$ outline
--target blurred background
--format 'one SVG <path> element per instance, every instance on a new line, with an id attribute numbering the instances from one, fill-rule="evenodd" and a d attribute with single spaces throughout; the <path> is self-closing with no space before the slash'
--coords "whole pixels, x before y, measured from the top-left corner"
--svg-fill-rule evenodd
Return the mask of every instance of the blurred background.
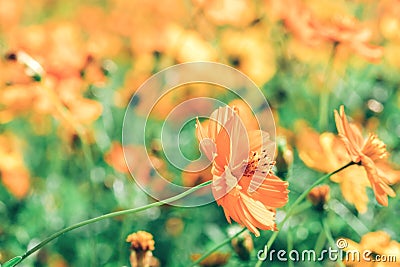
<path id="1" fill-rule="evenodd" d="M 330 162 L 331 156 L 320 134 L 324 132 L 336 133 L 332 111 L 343 104 L 347 113 L 365 134 L 375 132 L 386 143 L 390 156 L 384 168 L 397 192 L 400 175 L 396 163 L 400 163 L 400 1 L 392 0 L 263 0 L 105 0 L 101 1 L 15 0 L 0 0 L 0 217 L 0 263 L 22 253 L 57 230 L 82 220 L 113 211 L 141 206 L 153 201 L 134 183 L 125 163 L 121 145 L 122 123 L 126 106 L 139 86 L 153 74 L 174 64 L 193 61 L 214 61 L 229 65 L 248 75 L 265 95 L 274 113 L 277 130 L 276 173 L 289 184 L 291 202 L 324 172 L 332 171 L 341 166 L 321 167 L 322 162 Z M 130 233 L 142 230 L 152 233 L 155 243 L 154 255 L 160 266 L 188 266 L 192 260 L 238 230 L 227 223 L 221 208 L 213 203 L 197 208 L 180 208 L 169 206 L 155 208 L 130 216 L 123 216 L 93 224 L 62 236 L 25 261 L 20 266 L 129 266 L 129 244 L 125 240 Z M 321 203 L 306 202 L 282 230 L 273 248 L 321 249 L 329 244 L 323 232 L 320 218 L 326 218 L 334 238 L 345 237 L 367 246 L 379 246 L 373 252 L 399 251 L 400 202 L 398 197 L 390 199 L 389 207 L 379 207 L 365 179 L 356 173 L 351 173 L 345 178 L 340 175 L 328 182 L 330 195 Z M 147 147 L 131 146 L 124 148 L 136 157 L 137 167 L 142 177 L 151 176 L 155 169 L 176 183 L 191 186 L 212 178 L 209 171 L 191 175 L 174 168 L 165 159 L 158 136 L 163 121 L 174 107 L 185 100 L 201 96 L 216 98 L 235 105 L 246 105 L 223 89 L 202 85 L 180 87 L 164 96 L 152 112 L 148 125 Z M 222 248 L 205 266 L 255 266 L 257 251 L 262 248 L 272 233 L 264 231 L 259 238 L 246 236 Z M 199 154 L 193 122 L 184 128 L 183 153 L 194 160 Z M 360 241 L 364 235 L 378 231 L 376 244 Z M 150 155 L 153 166 L 145 165 L 140 157 L 145 148 Z M 311 266 L 336 266 L 334 262 L 325 261 Z M 274 262 L 271 266 L 293 266 L 291 262 Z M 284 209 L 277 213 L 278 222 L 284 217 Z M 399 266 L 392 264 L 367 266 Z M 312 151 L 319 153 L 310 158 Z"/>

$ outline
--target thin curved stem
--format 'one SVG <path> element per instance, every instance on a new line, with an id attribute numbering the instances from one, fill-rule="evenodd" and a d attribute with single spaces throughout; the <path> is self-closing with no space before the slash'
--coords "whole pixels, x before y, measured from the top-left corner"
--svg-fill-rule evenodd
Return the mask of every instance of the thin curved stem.
<path id="1" fill-rule="evenodd" d="M 191 266 L 189 267 L 193 267 L 197 265 L 205 259 L 211 254 L 215 251 L 217 251 L 217 250 L 230 242 L 231 242 L 231 240 L 238 236 L 247 230 L 248 229 L 244 228 L 243 229 L 231 237 L 230 237 L 226 239 L 222 242 L 221 243 L 216 245 L 208 251 L 201 256 L 200 258 L 193 262 Z"/>
<path id="2" fill-rule="evenodd" d="M 145 210 L 150 208 L 155 207 L 161 206 L 165 204 L 171 203 L 178 200 L 183 198 L 188 195 L 210 184 L 212 181 L 210 180 L 188 190 L 180 194 L 161 201 L 155 202 L 145 206 L 136 208 L 119 211 L 106 214 L 74 224 L 55 233 L 45 239 L 37 245 L 23 254 L 22 256 L 17 256 L 21 258 L 18 262 L 12 265 L 8 265 L 5 262 L 5 266 L 9 266 L 11 267 L 16 265 L 28 257 L 33 253 L 37 251 L 47 244 L 53 240 L 66 233 L 73 230 L 84 226 L 90 224 L 106 219 L 127 214 L 131 214 Z"/>
<path id="3" fill-rule="evenodd" d="M 325 88 L 321 91 L 319 101 L 319 127 L 320 131 L 325 131 L 328 124 L 328 122 L 329 102 L 330 92 L 332 91 L 331 88 Z M 324 83 L 329 86 L 329 81 L 330 83 L 332 73 L 332 69 L 335 57 L 337 50 L 337 43 L 334 43 L 332 47 L 331 53 L 330 53 L 325 71 L 324 78 L 325 79 Z"/>
<path id="4" fill-rule="evenodd" d="M 333 175 L 350 166 L 356 164 L 355 162 L 349 162 L 349 163 L 338 169 L 321 177 L 305 190 L 295 201 L 289 208 L 282 222 L 280 223 L 278 228 L 281 229 L 294 212 L 296 207 L 305 199 L 308 194 L 313 188 L 321 183 L 326 179 Z M 266 245 L 267 248 L 270 248 L 279 234 L 279 231 L 275 231 L 271 236 Z M 263 261 L 259 260 L 258 261 L 255 266 L 256 267 L 260 267 Z"/>

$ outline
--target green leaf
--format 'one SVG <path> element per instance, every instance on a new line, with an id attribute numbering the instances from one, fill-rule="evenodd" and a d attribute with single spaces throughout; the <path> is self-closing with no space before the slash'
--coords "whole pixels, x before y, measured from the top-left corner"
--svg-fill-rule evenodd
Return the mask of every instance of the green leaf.
<path id="1" fill-rule="evenodd" d="M 0 267 L 13 267 L 15 266 L 22 261 L 22 257 L 20 256 L 16 256 L 18 257 L 15 257 L 8 261 L 3 264 L 5 265 L 0 265 Z"/>

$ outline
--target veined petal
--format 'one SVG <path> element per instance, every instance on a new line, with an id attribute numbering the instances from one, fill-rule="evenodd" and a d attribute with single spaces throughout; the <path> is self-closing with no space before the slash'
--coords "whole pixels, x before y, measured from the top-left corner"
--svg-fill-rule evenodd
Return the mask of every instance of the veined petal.
<path id="1" fill-rule="evenodd" d="M 242 225 L 246 227 L 257 236 L 261 235 L 257 229 L 266 230 L 276 230 L 275 215 L 274 209 L 264 206 L 261 202 L 257 201 L 246 195 L 237 190 L 237 192 L 228 194 L 218 201 L 218 204 L 222 206 L 226 218 L 229 223 L 233 220 Z"/>
<path id="2" fill-rule="evenodd" d="M 211 114 L 208 125 L 208 131 L 209 137 L 215 140 L 223 127 L 232 116 L 234 113 L 233 109 L 228 106 L 224 106 L 226 107 L 221 107 L 216 110 Z"/>
<path id="3" fill-rule="evenodd" d="M 374 162 L 369 157 L 365 156 L 361 159 L 363 167 L 364 166 L 367 173 L 367 176 L 370 182 L 376 198 L 378 202 L 379 203 L 384 206 L 388 206 L 388 195 L 392 197 L 396 195 L 392 188 L 389 187 L 386 182 L 384 178 L 379 176 Z"/>
<path id="4" fill-rule="evenodd" d="M 289 191 L 288 188 L 288 181 L 283 181 L 275 175 L 269 175 L 267 176 L 264 174 L 256 172 L 254 176 L 253 175 L 253 180 L 258 179 L 259 176 L 262 181 L 259 187 L 253 192 L 249 192 L 248 188 L 252 184 L 246 179 L 241 179 L 240 184 L 243 188 L 247 195 L 252 198 L 263 203 L 264 205 L 275 208 L 281 207 L 287 204 Z"/>
<path id="5" fill-rule="evenodd" d="M 253 199 L 244 194 L 240 194 L 242 200 L 243 205 L 242 207 L 245 212 L 246 218 L 246 223 L 256 227 L 263 230 L 276 230 L 275 217 L 275 212 L 270 210 L 260 202 Z M 253 233 L 257 236 L 259 236 L 258 231 Z"/>
<path id="6" fill-rule="evenodd" d="M 241 177 L 243 173 L 246 161 L 247 161 L 249 153 L 249 141 L 246 129 L 240 118 L 235 112 L 230 119 L 225 123 L 224 128 L 229 136 L 230 144 L 230 149 L 231 153 L 229 163 L 230 168 L 232 172 L 237 177 Z"/>
<path id="7" fill-rule="evenodd" d="M 334 112 L 335 116 L 335 120 L 337 128 L 339 135 L 345 143 L 347 149 L 352 159 L 356 159 L 361 152 L 361 148 L 364 141 L 360 131 L 355 125 L 350 125 L 344 112 L 344 107 L 343 104 L 340 108 L 340 114 L 335 110 Z"/>
<path id="8" fill-rule="evenodd" d="M 262 150 L 266 150 L 271 156 L 274 154 L 275 148 L 275 144 L 271 139 L 270 141 L 270 136 L 267 132 L 260 130 L 253 130 L 255 131 L 251 131 L 248 133 L 248 137 L 250 141 L 250 150 L 252 151 L 256 151 L 261 152 Z"/>
<path id="9" fill-rule="evenodd" d="M 213 183 L 212 187 L 214 198 L 217 200 L 223 197 L 236 187 L 238 184 L 238 179 L 234 176 L 232 174 L 229 168 L 226 166 L 224 171 L 221 176 L 218 176 L 214 175 L 213 178 Z"/>
<path id="10" fill-rule="evenodd" d="M 216 156 L 216 152 L 217 150 L 216 145 L 213 139 L 209 137 L 208 132 L 203 125 L 199 122 L 198 118 L 196 118 L 196 135 L 199 141 L 199 145 L 200 149 L 206 156 L 210 161 L 213 161 Z"/>

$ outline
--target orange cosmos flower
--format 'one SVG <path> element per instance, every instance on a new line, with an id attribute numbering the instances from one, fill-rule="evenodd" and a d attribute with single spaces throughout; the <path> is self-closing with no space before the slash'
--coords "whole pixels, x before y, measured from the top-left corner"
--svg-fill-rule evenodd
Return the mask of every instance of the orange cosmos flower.
<path id="1" fill-rule="evenodd" d="M 212 173 L 213 177 L 212 191 L 218 205 L 222 206 L 227 220 L 231 224 L 231 219 L 246 227 L 257 236 L 261 235 L 257 229 L 268 230 L 276 230 L 275 216 L 276 208 L 284 206 L 288 200 L 288 183 L 280 179 L 270 171 L 274 163 L 270 157 L 269 153 L 273 154 L 274 143 L 270 141 L 268 133 L 259 130 L 247 131 L 241 120 L 238 108 L 231 108 L 227 106 L 212 112 L 207 128 L 198 122 L 196 132 L 202 150 L 209 159 L 213 161 Z"/>
<path id="2" fill-rule="evenodd" d="M 374 134 L 369 134 L 368 138 L 365 141 L 359 129 L 354 124 L 349 124 L 344 111 L 344 107 L 343 104 L 340 108 L 340 112 L 335 111 L 335 119 L 338 132 L 349 154 L 352 161 L 361 165 L 365 168 L 367 175 L 369 181 L 375 194 L 377 200 L 381 205 L 388 206 L 388 195 L 393 197 L 397 194 L 388 186 L 389 180 L 380 173 L 376 165 L 376 162 L 386 157 L 387 153 L 385 144 Z"/>
<path id="3" fill-rule="evenodd" d="M 359 24 L 357 20 L 350 17 L 345 17 L 337 16 L 332 18 L 332 20 L 327 23 L 316 21 L 314 26 L 321 38 L 334 43 L 335 44 L 341 44 L 345 45 L 355 52 L 362 56 L 366 59 L 373 62 L 377 62 L 382 58 L 383 54 L 383 48 L 377 45 L 373 45 L 369 43 L 372 37 L 372 32 L 368 27 L 363 27 Z"/>
<path id="4" fill-rule="evenodd" d="M 253 27 L 246 30 L 238 30 L 228 29 L 222 32 L 220 42 L 220 52 L 225 61 L 225 63 L 241 71 L 250 77 L 256 84 L 261 86 L 270 80 L 277 71 L 275 51 L 271 45 L 271 40 L 264 33 L 263 25 L 257 25 L 257 27 Z"/>
<path id="5" fill-rule="evenodd" d="M 345 146 L 340 137 L 330 132 L 324 132 L 320 134 L 300 121 L 296 127 L 296 146 L 300 158 L 308 167 L 324 173 L 328 173 L 338 169 L 351 161 L 350 155 L 348 154 Z M 359 165 L 353 165 L 331 176 L 332 181 L 339 184 L 344 198 L 347 202 L 353 204 L 359 213 L 365 213 L 368 208 L 368 201 L 367 188 L 371 186 L 367 177 L 367 173 L 364 167 Z M 385 159 L 375 163 L 378 169 L 378 173 L 387 177 L 391 184 L 395 184 L 400 182 L 400 171 L 394 169 L 391 163 Z"/>
<path id="6" fill-rule="evenodd" d="M 153 239 L 153 235 L 147 232 L 143 231 L 138 231 L 127 236 L 126 241 L 131 244 L 130 249 L 131 253 L 129 258 L 130 260 L 131 267 L 142 267 L 140 266 L 154 267 L 159 266 L 158 259 L 153 256 L 152 252 L 155 248 L 155 242 Z"/>
<path id="7" fill-rule="evenodd" d="M 392 267 L 399 266 L 400 260 L 400 243 L 394 240 L 392 240 L 389 234 L 383 231 L 377 231 L 375 232 L 370 232 L 364 235 L 361 239 L 359 243 L 357 243 L 352 240 L 346 238 L 348 246 L 344 250 L 349 252 L 352 251 L 356 251 L 360 252 L 360 257 L 348 257 L 344 262 L 346 266 L 359 267 Z M 371 253 L 364 253 L 367 251 Z"/>

